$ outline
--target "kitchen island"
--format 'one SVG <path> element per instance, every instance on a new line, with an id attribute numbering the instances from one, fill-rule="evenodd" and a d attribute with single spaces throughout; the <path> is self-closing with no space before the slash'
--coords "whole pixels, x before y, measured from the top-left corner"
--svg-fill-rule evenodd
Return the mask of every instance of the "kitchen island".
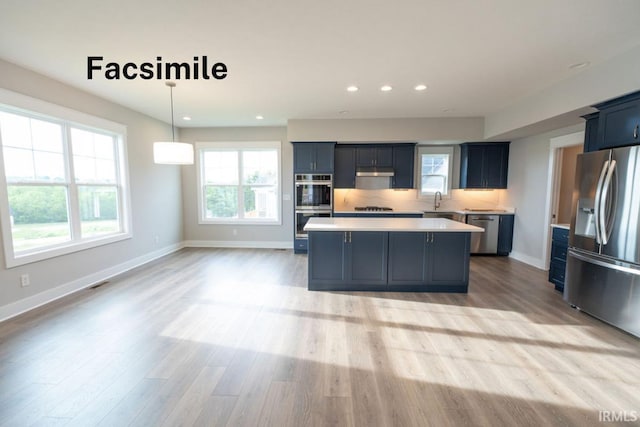
<path id="1" fill-rule="evenodd" d="M 370 291 L 458 292 L 466 293 L 468 289 L 470 238 L 471 232 L 484 232 L 482 228 L 442 218 L 311 218 L 305 226 L 308 236 L 308 290 Z"/>

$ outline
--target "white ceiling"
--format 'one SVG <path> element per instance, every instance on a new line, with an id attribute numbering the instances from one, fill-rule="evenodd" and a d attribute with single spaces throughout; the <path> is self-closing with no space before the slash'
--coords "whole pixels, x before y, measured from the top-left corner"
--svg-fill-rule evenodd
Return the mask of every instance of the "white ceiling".
<path id="1" fill-rule="evenodd" d="M 104 56 L 105 62 L 155 62 L 156 55 L 168 62 L 192 62 L 193 56 L 207 56 L 210 63 L 221 61 L 228 65 L 228 77 L 223 80 L 179 80 L 174 91 L 176 126 L 242 126 L 285 125 L 288 119 L 329 118 L 463 117 L 484 116 L 501 110 L 545 88 L 583 72 L 586 68 L 570 69 L 571 64 L 587 62 L 595 66 L 640 44 L 640 0 L 415 0 L 409 1 L 353 0 L 198 1 L 158 0 L 2 0 L 0 6 L 0 57 L 164 121 L 170 121 L 169 90 L 162 80 L 106 80 L 103 75 L 87 80 L 87 56 Z M 391 84 L 394 90 L 383 94 L 379 89 L 382 84 Z M 429 86 L 423 93 L 412 90 L 420 82 Z M 353 83 L 361 89 L 351 94 L 344 89 Z M 182 121 L 182 115 L 191 115 L 192 122 Z M 259 114 L 265 117 L 260 122 L 254 117 Z"/>

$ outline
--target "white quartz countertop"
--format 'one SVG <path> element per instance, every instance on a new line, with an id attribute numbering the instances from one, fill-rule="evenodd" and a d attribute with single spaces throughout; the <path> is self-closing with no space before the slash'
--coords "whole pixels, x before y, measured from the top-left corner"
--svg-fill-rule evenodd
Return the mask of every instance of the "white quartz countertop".
<path id="1" fill-rule="evenodd" d="M 429 213 L 453 213 L 469 215 L 514 215 L 515 213 L 513 210 L 499 209 L 492 210 L 488 209 L 485 210 L 462 209 L 458 210 L 426 210 L 422 212 Z"/>
<path id="2" fill-rule="evenodd" d="M 307 232 L 322 231 L 366 231 L 401 232 L 484 232 L 483 228 L 451 220 L 439 218 L 349 218 L 334 217 L 330 218 L 311 217 L 308 221 L 304 228 Z"/>
<path id="3" fill-rule="evenodd" d="M 569 230 L 570 228 L 570 224 L 551 224 L 551 227 L 558 228 L 566 229 Z"/>
<path id="4" fill-rule="evenodd" d="M 422 215 L 424 211 L 414 210 L 407 210 L 375 211 L 371 211 L 350 209 L 344 209 L 340 210 L 334 210 L 334 213 L 343 214 L 369 214 L 373 215 L 380 214 L 393 214 L 397 215 L 408 214 L 417 214 Z"/>

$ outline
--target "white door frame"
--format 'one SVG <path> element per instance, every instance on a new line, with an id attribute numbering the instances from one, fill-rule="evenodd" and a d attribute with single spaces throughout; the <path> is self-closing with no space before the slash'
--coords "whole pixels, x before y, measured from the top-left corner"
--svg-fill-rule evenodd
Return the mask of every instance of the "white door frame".
<path id="1" fill-rule="evenodd" d="M 545 265 L 545 269 L 548 270 L 550 261 L 549 258 L 551 234 L 551 228 L 553 211 L 557 204 L 557 198 L 558 176 L 562 159 L 560 148 L 584 144 L 584 130 L 550 139 L 549 154 L 549 161 L 547 185 L 547 196 L 545 212 L 545 222 L 546 231 L 543 235 L 543 258 Z"/>

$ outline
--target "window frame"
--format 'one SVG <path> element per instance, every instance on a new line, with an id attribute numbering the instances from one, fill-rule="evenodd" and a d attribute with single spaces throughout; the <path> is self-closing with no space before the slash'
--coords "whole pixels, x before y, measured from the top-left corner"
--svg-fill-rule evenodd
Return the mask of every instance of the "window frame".
<path id="1" fill-rule="evenodd" d="M 0 226 L 2 236 L 6 267 L 11 268 L 121 241 L 132 237 L 131 224 L 131 210 L 126 133 L 127 129 L 124 125 L 34 98 L 0 88 L 0 109 L 8 113 L 59 124 L 62 128 L 62 139 L 65 170 L 65 182 L 51 182 L 43 183 L 39 181 L 11 183 L 6 177 L 2 144 L 0 139 Z M 87 185 L 82 181 L 77 181 L 73 173 L 73 154 L 70 135 L 72 128 L 108 135 L 113 138 L 116 152 L 114 156 L 116 178 L 116 182 L 109 186 L 116 186 L 119 194 L 117 199 L 120 231 L 112 233 L 82 238 L 79 232 L 82 225 L 78 195 L 78 188 Z M 8 185 L 64 185 L 67 190 L 67 199 L 68 219 L 70 230 L 70 240 L 61 243 L 43 246 L 23 251 L 14 251 L 11 219 L 8 196 Z M 93 186 L 101 186 L 103 183 L 94 183 Z"/>
<path id="2" fill-rule="evenodd" d="M 442 193 L 442 199 L 450 199 L 452 194 L 453 178 L 454 148 L 453 146 L 441 146 L 433 145 L 429 146 L 425 145 L 423 146 L 418 146 L 417 153 L 417 163 L 416 167 L 417 183 L 417 194 L 418 198 L 433 198 L 436 192 L 423 192 L 422 187 L 422 155 L 449 155 L 448 166 L 446 191 Z"/>
<path id="3" fill-rule="evenodd" d="M 234 142 L 195 142 L 196 156 L 197 193 L 198 211 L 198 224 L 204 225 L 282 225 L 282 141 L 240 141 Z M 244 218 L 239 216 L 244 212 L 242 190 L 245 186 L 242 182 L 243 171 L 242 166 L 242 151 L 259 151 L 261 150 L 275 150 L 277 162 L 276 204 L 277 214 L 277 219 Z M 239 217 L 233 218 L 207 218 L 205 211 L 205 190 L 207 186 L 204 181 L 204 154 L 208 151 L 229 151 L 238 152 L 238 184 L 220 185 L 238 188 L 238 211 Z"/>

